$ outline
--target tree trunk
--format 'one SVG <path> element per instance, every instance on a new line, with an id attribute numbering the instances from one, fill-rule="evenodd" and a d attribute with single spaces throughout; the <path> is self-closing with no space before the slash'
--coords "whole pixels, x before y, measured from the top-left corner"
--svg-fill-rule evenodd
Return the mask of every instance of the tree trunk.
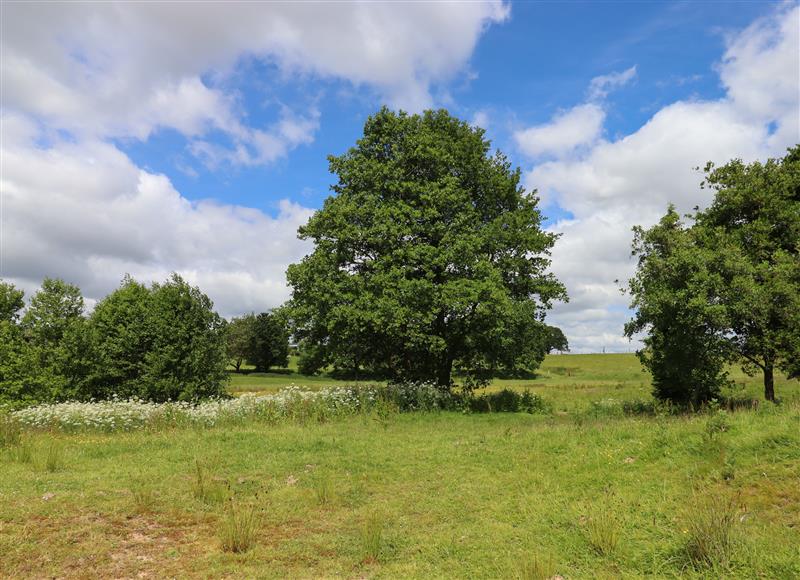
<path id="1" fill-rule="evenodd" d="M 766 400 L 773 402 L 775 402 L 774 381 L 774 372 L 772 360 L 766 360 L 763 370 L 764 374 L 764 395 Z"/>
<path id="2" fill-rule="evenodd" d="M 437 385 L 440 387 L 445 387 L 449 389 L 451 382 L 451 378 L 453 359 L 449 353 L 445 353 L 438 366 L 437 375 Z"/>

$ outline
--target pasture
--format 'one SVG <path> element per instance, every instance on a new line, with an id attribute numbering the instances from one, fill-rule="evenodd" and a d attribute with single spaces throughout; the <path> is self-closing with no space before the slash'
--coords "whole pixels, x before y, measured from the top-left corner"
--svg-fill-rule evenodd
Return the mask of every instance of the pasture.
<path id="1" fill-rule="evenodd" d="M 792 578 L 800 576 L 800 404 L 797 381 L 778 380 L 777 390 L 784 404 L 729 412 L 714 409 L 698 414 L 625 414 L 622 402 L 649 398 L 648 378 L 632 355 L 567 355 L 549 357 L 535 378 L 497 380 L 490 388 L 529 388 L 551 404 L 551 412 L 532 415 L 517 413 L 467 414 L 452 412 L 400 413 L 384 407 L 326 421 L 238 421 L 210 427 L 166 427 L 107 433 L 87 429 L 72 433 L 33 430 L 7 435 L 0 456 L 0 577 L 411 577 L 572 578 L 671 577 Z M 234 376 L 230 390 L 272 392 L 289 383 L 318 386 L 335 384 L 329 377 L 308 378 L 286 373 Z M 743 393 L 760 395 L 759 379 L 734 373 Z"/>

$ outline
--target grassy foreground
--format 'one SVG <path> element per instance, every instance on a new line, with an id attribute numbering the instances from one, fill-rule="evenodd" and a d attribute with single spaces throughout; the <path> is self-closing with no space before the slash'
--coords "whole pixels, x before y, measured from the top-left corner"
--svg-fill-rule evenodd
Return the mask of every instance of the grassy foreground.
<path id="1" fill-rule="evenodd" d="M 251 421 L 206 429 L 184 428 L 111 434 L 24 433 L 21 442 L 0 452 L 0 577 L 435 577 L 550 578 L 689 577 L 800 578 L 800 407 L 796 382 L 782 384 L 787 403 L 752 410 L 691 416 L 623 417 L 610 406 L 588 404 L 646 388 L 618 376 L 624 371 L 611 364 L 594 372 L 596 384 L 551 371 L 553 384 L 534 389 L 554 403 L 553 415 L 428 413 L 408 414 L 377 412 L 324 423 L 270 425 Z"/>

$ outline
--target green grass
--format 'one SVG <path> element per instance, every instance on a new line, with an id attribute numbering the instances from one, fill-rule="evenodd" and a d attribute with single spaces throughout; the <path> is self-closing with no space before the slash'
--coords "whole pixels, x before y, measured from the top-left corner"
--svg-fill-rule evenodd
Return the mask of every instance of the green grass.
<path id="1" fill-rule="evenodd" d="M 263 424 L 256 421 L 207 429 L 181 428 L 112 434 L 25 432 L 0 451 L 0 577 L 224 577 L 547 578 L 725 577 L 730 578 L 800 578 L 800 414 L 797 381 L 778 383 L 785 404 L 738 412 L 658 417 L 627 417 L 586 412 L 593 400 L 647 396 L 649 386 L 626 354 L 589 357 L 549 357 L 537 379 L 505 383 L 522 389 L 529 383 L 556 407 L 553 415 L 436 413 L 364 415 L 321 424 Z M 41 454 L 50 448 L 66 450 L 66 459 L 52 472 L 24 459 L 18 451 L 23 444 Z"/>
<path id="2" fill-rule="evenodd" d="M 533 378 L 495 379 L 486 390 L 492 391 L 504 388 L 529 389 L 546 397 L 557 411 L 569 412 L 586 408 L 594 401 L 611 398 L 619 400 L 647 399 L 651 397 L 650 376 L 643 368 L 634 353 L 619 354 L 548 355 Z M 327 375 L 305 376 L 297 372 L 296 357 L 291 357 L 289 368 L 267 373 L 232 374 L 228 390 L 233 394 L 252 392 L 273 393 L 291 384 L 303 385 L 312 388 L 355 382 L 333 379 Z M 745 374 L 737 367 L 731 367 L 730 376 L 741 393 L 757 399 L 763 399 L 762 376 L 758 375 L 751 377 Z M 797 381 L 788 381 L 779 372 L 776 376 L 776 392 L 778 397 L 788 401 L 800 399 L 800 389 Z"/>

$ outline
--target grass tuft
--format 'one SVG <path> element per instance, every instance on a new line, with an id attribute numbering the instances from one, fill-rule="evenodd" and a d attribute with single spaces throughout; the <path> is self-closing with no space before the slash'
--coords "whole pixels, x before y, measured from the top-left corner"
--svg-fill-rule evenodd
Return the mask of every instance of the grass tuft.
<path id="1" fill-rule="evenodd" d="M 555 559 L 550 555 L 533 554 L 531 558 L 523 560 L 513 575 L 516 578 L 520 580 L 548 580 L 557 577 L 557 569 Z"/>
<path id="2" fill-rule="evenodd" d="M 613 512 L 608 509 L 602 509 L 597 511 L 589 517 L 586 523 L 586 530 L 587 540 L 594 551 L 603 556 L 608 556 L 615 552 L 619 543 L 621 526 L 618 518 Z"/>
<path id="3" fill-rule="evenodd" d="M 360 526 L 361 558 L 363 562 L 377 562 L 380 558 L 384 525 L 384 518 L 379 512 L 370 512 Z"/>
<path id="4" fill-rule="evenodd" d="M 335 497 L 335 487 L 332 478 L 328 472 L 318 474 L 320 475 L 314 478 L 314 490 L 317 502 L 320 505 L 328 505 L 334 501 Z"/>
<path id="5" fill-rule="evenodd" d="M 53 439 L 47 446 L 44 453 L 44 469 L 48 472 L 55 472 L 61 470 L 65 464 L 65 447 L 60 441 Z"/>
<path id="6" fill-rule="evenodd" d="M 692 508 L 686 513 L 686 525 L 685 532 L 687 536 L 685 547 L 686 553 L 690 560 L 695 566 L 704 567 L 727 566 L 738 544 L 738 536 L 736 526 L 738 519 L 738 511 L 735 498 L 709 494 L 704 497 L 698 498 L 691 502 Z"/>
<path id="7" fill-rule="evenodd" d="M 233 553 L 244 553 L 252 549 L 256 542 L 258 528 L 260 524 L 260 514 L 256 504 L 241 504 L 231 496 L 228 501 L 228 505 L 219 527 L 219 537 L 223 551 Z"/>
<path id="8" fill-rule="evenodd" d="M 140 513 L 143 513 L 151 511 L 155 503 L 155 494 L 153 488 L 141 477 L 131 478 L 130 489 L 133 499 L 135 510 Z"/>

